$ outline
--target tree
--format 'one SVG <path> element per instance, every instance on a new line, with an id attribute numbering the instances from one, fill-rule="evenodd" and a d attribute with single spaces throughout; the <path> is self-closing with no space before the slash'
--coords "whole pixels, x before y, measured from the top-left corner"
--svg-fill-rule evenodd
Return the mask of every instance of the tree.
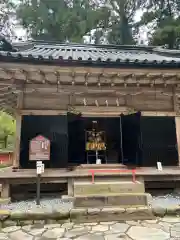
<path id="1" fill-rule="evenodd" d="M 155 31 L 152 36 L 150 43 L 154 45 L 158 45 L 162 46 L 162 45 L 166 46 L 171 49 L 175 48 L 179 48 L 180 44 L 180 20 L 178 19 L 171 19 L 167 24 L 160 28 L 155 30 Z"/>
<path id="2" fill-rule="evenodd" d="M 2 111 L 0 113 L 0 139 L 3 143 L 5 149 L 7 147 L 7 143 L 8 139 L 9 136 L 14 137 L 16 129 L 15 121 L 11 116 L 6 113 Z"/>
<path id="3" fill-rule="evenodd" d="M 84 36 L 99 25 L 105 17 L 101 16 L 106 13 L 103 12 L 104 9 L 100 6 L 99 8 L 93 1 L 83 0 L 47 0 L 23 0 L 19 6 L 17 10 L 17 16 L 20 20 L 22 25 L 28 30 L 33 39 L 57 40 L 63 42 L 67 40 L 77 42 L 81 42 Z"/>
<path id="4" fill-rule="evenodd" d="M 15 6 L 11 0 L 0 0 L 0 35 L 2 35 L 8 38 L 10 38 L 13 34 L 14 36 L 13 27 L 13 23 L 12 21 L 15 13 L 14 10 Z"/>
<path id="5" fill-rule="evenodd" d="M 133 28 L 135 27 L 135 22 L 134 18 L 136 13 L 138 9 L 143 7 L 144 5 L 145 7 L 145 1 L 141 0 L 109 0 L 109 7 L 111 10 L 111 16 L 109 20 L 109 32 L 108 37 L 109 43 L 118 44 L 125 44 L 127 45 L 134 44 Z"/>
<path id="6" fill-rule="evenodd" d="M 158 45 L 167 45 L 168 48 L 177 48 L 179 44 L 180 30 L 180 1 L 178 0 L 151 0 L 148 5 L 145 12 L 144 12 L 143 16 L 138 24 L 141 25 L 151 25 L 150 31 L 152 33 L 149 39 L 149 43 L 151 44 Z"/>

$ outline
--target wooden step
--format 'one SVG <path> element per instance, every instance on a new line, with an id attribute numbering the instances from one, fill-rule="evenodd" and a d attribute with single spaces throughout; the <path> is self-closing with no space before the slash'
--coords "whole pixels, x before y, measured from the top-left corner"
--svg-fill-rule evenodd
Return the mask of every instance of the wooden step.
<path id="1" fill-rule="evenodd" d="M 81 164 L 81 165 L 76 167 L 76 169 L 95 169 L 93 170 L 98 169 L 123 169 L 127 168 L 127 166 L 122 164 Z"/>

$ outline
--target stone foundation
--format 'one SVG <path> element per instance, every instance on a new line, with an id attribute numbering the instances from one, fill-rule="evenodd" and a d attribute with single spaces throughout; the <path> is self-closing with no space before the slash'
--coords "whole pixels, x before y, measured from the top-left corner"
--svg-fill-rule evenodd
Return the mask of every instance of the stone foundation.
<path id="1" fill-rule="evenodd" d="M 151 197 L 151 195 L 149 194 L 144 193 L 138 194 L 130 194 L 126 193 L 128 194 L 105 195 L 84 196 L 75 196 L 74 201 L 74 207 L 96 207 L 103 208 L 101 207 L 122 206 L 136 206 L 148 206 L 149 204 L 149 200 Z"/>
<path id="2" fill-rule="evenodd" d="M 86 195 L 103 194 L 112 193 L 110 194 L 129 193 L 141 193 L 145 192 L 145 190 L 144 183 L 139 181 L 135 182 L 135 183 L 131 181 L 113 181 L 109 182 L 105 181 L 97 181 L 92 184 L 91 182 L 84 181 L 78 182 L 80 181 L 75 181 L 74 184 L 74 195 Z"/>
<path id="3" fill-rule="evenodd" d="M 94 181 L 93 183 L 91 178 L 81 179 L 83 178 L 72 179 L 69 181 L 68 190 L 68 194 L 73 200 L 74 206 L 73 204 L 74 209 L 71 210 L 70 217 L 74 221 L 83 222 L 90 221 L 105 221 L 108 215 L 108 221 L 125 220 L 133 220 L 148 219 L 152 219 L 153 217 L 152 213 L 149 208 L 150 204 L 151 195 L 145 193 L 145 188 L 143 179 L 137 177 L 136 182 L 132 182 L 132 177 L 128 177 L 120 178 L 118 176 L 114 177 L 109 177 L 108 179 L 104 180 L 95 177 Z M 80 214 L 75 217 L 76 213 Z"/>
<path id="4" fill-rule="evenodd" d="M 44 223 L 42 224 L 51 223 L 63 223 L 68 221 L 71 222 L 81 223 L 90 222 L 101 222 L 127 220 L 147 220 L 154 219 L 151 209 L 146 207 L 130 208 L 123 208 L 119 207 L 115 208 L 109 208 L 74 208 L 68 211 L 47 211 L 44 209 L 35 208 L 27 212 L 17 211 L 10 211 L 6 210 L 0 211 L 0 227 L 14 226 L 18 226 L 29 225 L 35 223 Z"/>
<path id="5" fill-rule="evenodd" d="M 2 210 L 0 212 L 0 228 L 4 227 L 15 226 L 21 226 L 34 224 L 49 224 L 69 222 L 81 223 L 96 222 L 119 221 L 123 221 L 128 220 L 126 221 L 137 220 L 151 220 L 157 217 L 172 216 L 179 216 L 180 212 L 180 206 L 169 208 L 164 208 L 158 207 L 154 208 L 144 207 L 130 207 L 126 208 L 118 207 L 94 208 L 74 208 L 70 210 L 58 211 L 55 212 L 43 209 L 36 208 L 31 210 L 27 212 Z"/>

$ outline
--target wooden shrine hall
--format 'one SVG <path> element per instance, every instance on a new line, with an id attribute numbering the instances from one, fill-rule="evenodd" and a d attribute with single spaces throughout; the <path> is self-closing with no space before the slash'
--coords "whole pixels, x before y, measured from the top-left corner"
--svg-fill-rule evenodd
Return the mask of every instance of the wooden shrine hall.
<path id="1" fill-rule="evenodd" d="M 51 143 L 51 151 L 50 160 L 45 162 L 45 169 L 66 169 L 70 166 L 95 163 L 94 159 L 89 161 L 86 146 L 86 132 L 91 131 L 95 122 L 99 132 L 103 132 L 105 148 L 100 150 L 99 157 L 104 165 L 121 164 L 139 167 L 156 167 L 157 162 L 162 162 L 162 166 L 175 167 L 180 166 L 180 50 L 169 50 L 161 47 L 145 46 L 84 45 L 80 44 L 61 44 L 54 42 L 33 41 L 13 46 L 1 37 L 0 52 L 0 108 L 16 117 L 16 137 L 15 152 L 13 160 L 13 167 L 19 169 L 35 169 L 35 162 L 29 161 L 29 144 L 30 140 L 40 134 L 49 139 Z"/>

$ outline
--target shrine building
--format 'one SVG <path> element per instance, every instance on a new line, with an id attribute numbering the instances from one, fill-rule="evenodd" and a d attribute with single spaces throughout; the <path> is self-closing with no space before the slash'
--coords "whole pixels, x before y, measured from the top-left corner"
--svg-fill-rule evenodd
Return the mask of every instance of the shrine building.
<path id="1" fill-rule="evenodd" d="M 164 166 L 180 166 L 180 50 L 169 50 L 161 47 L 145 46 L 86 45 L 82 44 L 60 44 L 56 42 L 33 41 L 13 46 L 1 37 L 0 44 L 0 103 L 1 109 L 15 116 L 17 125 L 15 151 L 13 162 L 14 168 L 29 169 L 35 168 L 35 161 L 29 161 L 29 142 L 39 134 L 50 140 L 51 145 L 49 161 L 45 161 L 45 168 L 66 168 L 83 164 L 95 164 L 98 157 L 102 164 L 115 164 L 132 165 L 138 167 L 156 167 L 158 161 Z M 93 130 L 101 134 L 100 139 L 101 144 L 95 154 L 96 145 L 88 145 L 93 139 Z"/>

